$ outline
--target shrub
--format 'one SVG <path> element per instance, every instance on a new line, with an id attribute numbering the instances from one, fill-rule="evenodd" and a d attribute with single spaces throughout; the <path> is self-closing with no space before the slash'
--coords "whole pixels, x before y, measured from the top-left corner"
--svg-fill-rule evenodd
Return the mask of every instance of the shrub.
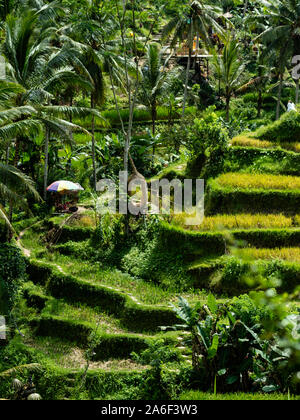
<path id="1" fill-rule="evenodd" d="M 274 175 L 278 174 L 287 175 L 293 175 L 300 176 L 300 165 L 299 154 L 283 150 L 279 148 L 270 150 L 266 150 L 258 148 L 248 147 L 234 147 L 229 149 L 227 155 L 225 168 L 227 172 L 245 171 L 249 173 L 269 173 Z"/>
<path id="2" fill-rule="evenodd" d="M 219 293 L 226 293 L 232 296 L 248 291 L 251 287 L 256 286 L 252 282 L 251 286 L 247 283 L 248 277 L 250 270 L 250 265 L 235 257 L 231 257 L 227 262 L 224 269 L 214 275 L 210 283 L 210 287 L 215 291 Z M 259 282 L 256 282 L 256 285 L 259 284 Z"/>
<path id="3" fill-rule="evenodd" d="M 140 388 L 140 394 L 142 399 L 168 399 L 176 396 L 176 388 L 179 387 L 180 389 L 185 378 L 180 369 L 178 363 L 174 366 L 175 363 L 181 361 L 182 357 L 178 350 L 161 339 L 162 340 L 147 340 L 148 347 L 140 354 L 133 353 L 132 358 L 138 363 L 151 366 L 151 370 L 149 370 Z"/>
<path id="4" fill-rule="evenodd" d="M 192 174 L 196 170 L 201 173 L 201 177 L 206 178 L 213 177 L 222 172 L 229 139 L 227 130 L 223 127 L 221 122 L 217 117 L 216 113 L 212 112 L 213 106 L 206 111 L 201 119 L 195 119 L 193 128 L 192 129 L 187 144 L 191 153 L 191 158 L 188 167 L 188 171 Z"/>
<path id="5" fill-rule="evenodd" d="M 240 320 L 250 327 L 260 324 L 274 321 L 274 315 L 271 308 L 265 305 L 258 303 L 258 296 L 264 293 L 261 292 L 259 293 L 254 292 L 253 299 L 248 295 L 246 294 L 238 297 L 234 297 L 231 301 L 229 306 L 229 310 L 235 314 L 235 318 Z"/>
<path id="6" fill-rule="evenodd" d="M 95 229 L 90 227 L 83 227 L 71 226 L 63 225 L 65 226 L 60 226 L 50 219 L 50 220 L 47 224 L 47 225 L 49 229 L 54 229 L 59 230 L 59 234 L 58 241 L 62 243 L 63 242 L 74 241 L 83 241 L 89 239 L 92 235 Z"/>
<path id="7" fill-rule="evenodd" d="M 300 134 L 300 114 L 297 112 L 290 112 L 282 115 L 280 119 L 275 122 L 268 125 L 257 130 L 256 135 L 257 138 L 273 142 L 297 142 L 299 138 Z"/>
<path id="8" fill-rule="evenodd" d="M 14 246 L 9 244 L 1 244 L 0 249 L 0 313 L 7 314 L 13 307 L 19 295 L 21 283 L 25 279 L 26 271 L 25 259 L 22 255 L 20 250 Z"/>

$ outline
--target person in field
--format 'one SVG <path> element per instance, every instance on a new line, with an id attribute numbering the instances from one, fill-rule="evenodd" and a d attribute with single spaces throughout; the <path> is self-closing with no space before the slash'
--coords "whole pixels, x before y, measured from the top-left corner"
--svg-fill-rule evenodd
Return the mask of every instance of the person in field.
<path id="1" fill-rule="evenodd" d="M 287 108 L 287 112 L 296 111 L 296 107 L 294 103 L 290 100 L 289 100 Z"/>

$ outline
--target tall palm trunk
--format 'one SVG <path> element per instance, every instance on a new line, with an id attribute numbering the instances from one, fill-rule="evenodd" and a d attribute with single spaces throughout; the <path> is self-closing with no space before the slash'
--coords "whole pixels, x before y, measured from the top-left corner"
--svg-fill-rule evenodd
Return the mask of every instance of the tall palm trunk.
<path id="1" fill-rule="evenodd" d="M 157 111 L 156 107 L 156 103 L 155 100 L 152 104 L 151 112 L 152 118 L 152 131 L 153 137 L 155 136 L 156 128 Z M 155 147 L 155 144 L 153 144 L 152 164 L 153 167 L 154 165 Z"/>
<path id="2" fill-rule="evenodd" d="M 182 117 L 186 116 L 185 115 L 186 106 L 188 89 L 189 77 L 191 65 L 192 53 L 192 38 L 193 30 L 193 26 L 192 22 L 190 26 L 189 41 L 189 50 L 187 67 L 186 72 L 186 76 L 184 92 L 183 106 Z"/>
<path id="3" fill-rule="evenodd" d="M 156 124 L 157 114 L 156 103 L 154 102 L 151 107 L 152 124 L 152 133 L 154 137 L 156 130 Z"/>
<path id="4" fill-rule="evenodd" d="M 14 156 L 13 165 L 15 167 L 17 167 L 20 155 L 21 139 L 18 135 L 17 138 L 15 140 L 15 152 Z"/>
<path id="5" fill-rule="evenodd" d="M 47 193 L 48 175 L 49 155 L 49 148 L 50 132 L 48 128 L 46 128 L 45 140 L 44 151 L 45 158 L 44 165 L 44 188 L 43 197 L 45 201 L 47 197 Z"/>
<path id="6" fill-rule="evenodd" d="M 244 0 L 244 12 L 243 10 L 244 17 L 246 15 L 248 7 L 248 0 Z"/>
<path id="7" fill-rule="evenodd" d="M 96 164 L 96 160 L 95 141 L 95 117 L 96 116 L 92 115 L 92 153 L 93 171 L 93 183 L 94 189 L 96 192 L 97 183 Z M 91 107 L 93 110 L 95 106 L 93 96 L 91 98 Z"/>
<path id="8" fill-rule="evenodd" d="M 9 144 L 6 148 L 6 165 L 9 165 L 9 161 L 10 151 L 10 147 Z"/>
<path id="9" fill-rule="evenodd" d="M 230 95 L 227 90 L 226 95 L 226 121 L 229 121 L 230 117 Z"/>
<path id="10" fill-rule="evenodd" d="M 13 162 L 13 166 L 16 167 L 17 167 L 19 159 L 20 154 L 21 140 L 21 139 L 18 135 L 15 140 L 15 153 Z M 13 208 L 13 203 L 11 200 L 9 204 L 9 209 L 8 218 L 10 222 L 12 222 Z M 8 239 L 9 241 L 9 238 Z"/>
<path id="11" fill-rule="evenodd" d="M 276 120 L 278 120 L 280 116 L 280 109 L 282 93 L 283 83 L 283 74 L 281 71 L 280 77 L 280 81 L 278 91 L 278 95 L 276 111 Z"/>

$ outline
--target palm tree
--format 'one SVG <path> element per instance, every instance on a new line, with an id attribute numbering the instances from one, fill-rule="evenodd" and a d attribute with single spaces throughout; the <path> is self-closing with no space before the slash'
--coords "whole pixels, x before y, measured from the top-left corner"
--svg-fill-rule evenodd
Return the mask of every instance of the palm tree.
<path id="1" fill-rule="evenodd" d="M 104 93 L 105 89 L 104 78 L 101 65 L 97 56 L 91 48 L 90 53 L 86 63 L 86 67 L 93 82 L 93 89 L 91 93 L 91 108 L 95 109 L 96 105 L 102 105 L 104 101 Z M 97 177 L 96 158 L 95 132 L 95 117 L 96 116 L 92 115 L 92 151 L 93 173 L 93 185 L 96 192 Z"/>
<path id="2" fill-rule="evenodd" d="M 262 109 L 263 101 L 263 93 L 266 91 L 268 82 L 270 81 L 272 68 L 269 65 L 268 57 L 265 50 L 261 47 L 263 46 L 258 46 L 257 50 L 256 65 L 256 73 L 254 77 L 253 77 L 245 84 L 238 89 L 237 92 L 242 94 L 248 91 L 257 91 L 257 117 L 260 118 Z"/>
<path id="3" fill-rule="evenodd" d="M 190 0 L 185 13 L 174 17 L 168 23 L 163 30 L 162 38 L 164 40 L 170 36 L 172 36 L 171 43 L 172 48 L 176 47 L 177 43 L 187 40 L 188 46 L 188 59 L 187 63 L 183 105 L 182 116 L 184 117 L 185 113 L 187 98 L 189 78 L 193 51 L 193 40 L 196 35 L 206 46 L 210 45 L 209 31 L 213 31 L 221 34 L 223 31 L 217 20 L 222 16 L 222 10 L 217 6 L 208 4 L 201 0 Z"/>
<path id="4" fill-rule="evenodd" d="M 25 198 L 28 194 L 35 198 L 38 202 L 41 198 L 35 189 L 33 181 L 28 177 L 20 171 L 14 167 L 0 163 L 0 198 L 1 202 L 8 201 L 18 208 L 29 211 L 27 202 Z M 4 208 L 0 204 L 0 216 L 5 222 L 10 230 L 13 231 L 11 224 L 5 212 Z"/>
<path id="5" fill-rule="evenodd" d="M 57 133 L 64 141 L 70 141 L 70 131 L 82 128 L 61 118 L 62 116 L 73 115 L 85 116 L 91 114 L 101 116 L 96 110 L 91 111 L 89 108 L 63 107 L 52 106 L 51 102 L 53 97 L 51 93 L 68 86 L 80 86 L 85 89 L 92 89 L 92 83 L 84 77 L 76 73 L 70 65 L 73 50 L 64 48 L 54 48 L 50 41 L 53 36 L 53 27 L 40 36 L 38 32 L 38 21 L 39 13 L 30 11 L 23 15 L 15 17 L 8 16 L 5 26 L 5 39 L 3 45 L 3 53 L 7 61 L 8 73 L 9 77 L 23 87 L 23 92 L 15 97 L 14 109 L 21 110 L 25 107 L 26 113 L 20 112 L 15 116 L 13 125 L 9 124 L 0 127 L 0 136 L 15 138 L 15 148 L 13 165 L 17 166 L 19 160 L 20 148 L 27 136 L 43 129 L 45 133 L 44 196 L 46 199 L 46 194 L 48 167 L 48 159 L 50 132 Z"/>
<path id="6" fill-rule="evenodd" d="M 226 101 L 226 119 L 228 122 L 230 115 L 230 102 L 233 95 L 238 89 L 240 87 L 240 83 L 245 67 L 245 63 L 241 62 L 240 59 L 241 55 L 238 41 L 234 39 L 229 32 L 224 40 L 224 47 L 221 55 L 219 56 L 215 50 L 213 52 L 213 64 L 216 74 L 216 78 L 219 82 L 221 88 L 223 88 L 224 94 Z"/>
<path id="7" fill-rule="evenodd" d="M 157 44 L 150 44 L 147 49 L 145 61 L 142 70 L 142 84 L 141 101 L 150 109 L 152 120 L 152 134 L 155 135 L 157 114 L 157 106 L 160 99 L 164 93 L 168 90 L 169 86 L 168 80 L 170 79 L 170 73 L 166 71 L 166 68 L 170 57 L 163 61 L 164 50 L 161 50 Z"/>
<path id="8" fill-rule="evenodd" d="M 0 17 L 2 21 L 4 21 L 7 15 L 11 12 L 12 8 L 12 1 L 10 0 L 1 0 L 0 3 Z"/>
<path id="9" fill-rule="evenodd" d="M 278 97 L 276 111 L 276 119 L 278 119 L 280 115 L 280 108 L 285 70 L 289 61 L 293 55 L 299 54 L 300 20 L 300 5 L 298 0 L 277 0 L 272 2 L 267 2 L 268 12 L 269 24 L 260 35 L 260 37 L 266 45 L 270 52 L 277 52 L 277 55 L 275 63 L 277 65 L 279 81 L 278 88 Z M 296 82 L 296 97 L 298 97 L 299 82 Z M 265 14 L 259 17 L 265 19 Z"/>
<path id="10" fill-rule="evenodd" d="M 85 74 L 92 84 L 92 89 L 89 88 L 91 109 L 93 110 L 98 106 L 104 105 L 106 87 L 105 82 L 105 72 L 107 69 L 107 59 L 113 61 L 114 54 L 108 58 L 102 48 L 103 33 L 104 29 L 102 23 L 97 20 L 97 14 L 95 14 L 95 8 L 93 3 L 86 1 L 84 4 L 84 10 L 80 9 L 80 20 L 65 27 L 63 31 L 63 38 L 68 46 L 77 48 L 76 63 L 80 63 L 80 72 Z M 97 178 L 96 155 L 95 124 L 95 115 L 92 113 L 92 127 L 91 127 L 92 141 L 93 182 L 93 186 L 96 191 Z M 105 29 L 110 33 L 109 25 L 106 25 Z"/>

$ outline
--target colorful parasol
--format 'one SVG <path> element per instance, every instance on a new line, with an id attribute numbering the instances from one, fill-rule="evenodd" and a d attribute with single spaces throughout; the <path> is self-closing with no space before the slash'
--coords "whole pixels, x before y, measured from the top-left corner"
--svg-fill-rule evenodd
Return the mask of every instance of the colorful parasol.
<path id="1" fill-rule="evenodd" d="M 84 189 L 80 184 L 71 182 L 69 181 L 61 180 L 53 183 L 47 188 L 47 191 L 52 192 L 56 192 L 60 193 L 67 192 L 72 192 L 83 191 Z"/>

